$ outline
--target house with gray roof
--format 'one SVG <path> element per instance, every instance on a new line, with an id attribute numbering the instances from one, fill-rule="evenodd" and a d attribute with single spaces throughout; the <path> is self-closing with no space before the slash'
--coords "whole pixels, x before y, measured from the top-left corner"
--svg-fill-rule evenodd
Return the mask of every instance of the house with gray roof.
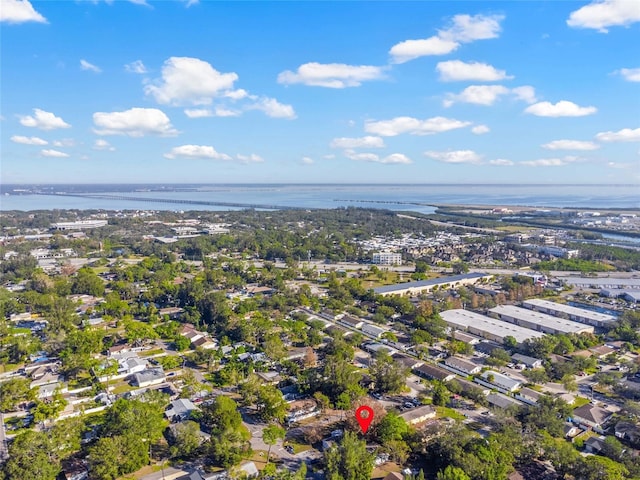
<path id="1" fill-rule="evenodd" d="M 172 422 L 183 421 L 189 418 L 192 412 L 198 409 L 189 399 L 178 399 L 171 402 L 169 406 L 165 412 L 165 416 Z"/>

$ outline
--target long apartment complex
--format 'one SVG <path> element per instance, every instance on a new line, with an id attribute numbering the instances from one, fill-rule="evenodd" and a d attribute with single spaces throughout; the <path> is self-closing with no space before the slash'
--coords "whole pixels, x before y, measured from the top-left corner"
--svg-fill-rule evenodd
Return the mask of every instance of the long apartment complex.
<path id="1" fill-rule="evenodd" d="M 527 300 L 522 303 L 523 307 L 543 313 L 547 313 L 556 316 L 565 316 L 571 320 L 596 327 L 604 327 L 617 319 L 611 315 L 558 303 L 540 299 Z"/>
<path id="2" fill-rule="evenodd" d="M 553 316 L 533 310 L 509 305 L 500 305 L 488 311 L 501 320 L 527 328 L 550 334 L 567 334 L 594 333 L 594 327 L 555 316 Z"/>
<path id="3" fill-rule="evenodd" d="M 541 338 L 545 334 L 531 329 L 522 327 L 463 309 L 456 309 L 454 310 L 448 310 L 440 313 L 441 318 L 451 327 L 474 334 L 499 343 L 503 343 L 505 338 L 509 336 L 513 337 L 519 344 L 529 339 Z"/>

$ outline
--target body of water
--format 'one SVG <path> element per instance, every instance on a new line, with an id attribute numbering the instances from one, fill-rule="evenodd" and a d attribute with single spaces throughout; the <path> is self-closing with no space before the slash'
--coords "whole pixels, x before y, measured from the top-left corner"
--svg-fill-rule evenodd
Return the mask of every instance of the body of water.
<path id="1" fill-rule="evenodd" d="M 61 209 L 152 210 L 229 210 L 243 208 L 217 205 L 187 205 L 151 202 L 145 199 L 185 200 L 199 202 L 219 202 L 249 205 L 270 205 L 303 208 L 332 208 L 352 206 L 433 213 L 433 204 L 497 205 L 514 206 L 604 208 L 640 208 L 639 187 L 630 185 L 442 185 L 209 185 L 125 186 L 75 185 L 29 186 L 3 185 L 0 200 L 0 211 L 19 210 L 23 211 Z M 113 198 L 86 198 L 51 195 L 37 195 L 20 192 L 16 194 L 15 189 L 34 191 L 35 187 L 40 193 L 67 192 L 134 197 L 135 201 Z"/>

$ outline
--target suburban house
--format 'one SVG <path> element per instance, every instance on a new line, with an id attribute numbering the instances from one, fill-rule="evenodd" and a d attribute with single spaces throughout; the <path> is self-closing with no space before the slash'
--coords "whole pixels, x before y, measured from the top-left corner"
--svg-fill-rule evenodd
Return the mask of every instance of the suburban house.
<path id="1" fill-rule="evenodd" d="M 590 427 L 595 431 L 599 433 L 604 433 L 603 425 L 613 416 L 613 413 L 609 411 L 591 404 L 587 404 L 575 409 L 573 413 L 573 422 L 585 426 Z"/>
<path id="2" fill-rule="evenodd" d="M 444 364 L 447 367 L 457 373 L 460 373 L 464 375 L 473 375 L 481 371 L 481 366 L 477 365 L 470 361 L 463 359 L 459 357 L 452 356 L 445 359 Z"/>
<path id="3" fill-rule="evenodd" d="M 533 405 L 537 404 L 539 398 L 546 394 L 531 389 L 527 387 L 523 387 L 518 393 L 515 397 L 520 400 L 528 404 Z"/>
<path id="4" fill-rule="evenodd" d="M 187 419 L 191 416 L 191 413 L 197 409 L 196 405 L 192 403 L 189 399 L 178 399 L 171 402 L 171 403 L 165 412 L 166 417 L 173 422 L 183 421 Z"/>
<path id="5" fill-rule="evenodd" d="M 164 371 L 160 368 L 155 368 L 142 371 L 133 375 L 133 384 L 139 387 L 145 387 L 159 384 L 165 382 L 165 376 Z"/>
<path id="6" fill-rule="evenodd" d="M 436 417 L 436 411 L 431 405 L 425 405 L 420 407 L 415 408 L 400 414 L 400 417 L 404 419 L 408 425 L 415 425 Z"/>
<path id="7" fill-rule="evenodd" d="M 512 359 L 514 363 L 526 365 L 525 366 L 530 369 L 533 369 L 542 367 L 543 361 L 539 359 L 517 353 L 517 354 L 512 355 Z"/>
<path id="8" fill-rule="evenodd" d="M 504 393 L 510 393 L 516 391 L 522 386 L 522 382 L 497 372 L 489 370 L 482 373 L 480 378 L 475 379 L 476 382 L 491 388 L 495 388 Z"/>
<path id="9" fill-rule="evenodd" d="M 503 409 L 514 407 L 520 407 L 522 404 L 513 398 L 507 396 L 500 393 L 491 393 L 487 396 L 487 400 L 491 406 Z"/>
<path id="10" fill-rule="evenodd" d="M 445 382 L 454 379 L 457 375 L 449 371 L 433 365 L 427 364 L 423 364 L 413 370 L 415 374 L 421 377 L 428 379 L 432 379 L 439 380 Z"/>
<path id="11" fill-rule="evenodd" d="M 364 324 L 361 329 L 363 333 L 372 336 L 376 338 L 380 338 L 385 331 L 385 330 L 379 327 L 369 324 Z"/>
<path id="12" fill-rule="evenodd" d="M 364 321 L 360 319 L 347 315 L 346 315 L 337 321 L 345 326 L 356 329 L 360 329 L 364 325 Z"/>

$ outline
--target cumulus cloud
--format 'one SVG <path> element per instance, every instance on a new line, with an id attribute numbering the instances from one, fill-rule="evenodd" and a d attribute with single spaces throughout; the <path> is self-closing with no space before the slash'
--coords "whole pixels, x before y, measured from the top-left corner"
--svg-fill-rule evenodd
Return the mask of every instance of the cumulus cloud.
<path id="1" fill-rule="evenodd" d="M 244 155 L 239 154 L 235 156 L 237 157 L 236 158 L 243 163 L 260 163 L 264 162 L 264 159 L 260 156 L 256 154 Z"/>
<path id="2" fill-rule="evenodd" d="M 632 129 L 626 128 L 616 132 L 610 131 L 598 133 L 596 136 L 596 140 L 603 142 L 633 142 L 640 141 L 640 128 Z"/>
<path id="3" fill-rule="evenodd" d="M 472 133 L 476 134 L 477 135 L 485 134 L 489 132 L 490 132 L 490 128 L 488 126 L 484 125 L 477 125 L 471 128 Z"/>
<path id="4" fill-rule="evenodd" d="M 310 157 L 306 156 L 301 159 L 301 163 L 304 165 L 311 165 L 315 163 L 313 159 Z"/>
<path id="5" fill-rule="evenodd" d="M 623 68 L 615 72 L 621 75 L 626 81 L 635 82 L 640 82 L 640 68 Z"/>
<path id="6" fill-rule="evenodd" d="M 84 59 L 80 59 L 80 66 L 81 70 L 90 71 L 94 72 L 95 73 L 101 73 L 102 71 L 99 67 L 89 62 Z"/>
<path id="7" fill-rule="evenodd" d="M 184 112 L 187 117 L 192 118 L 198 118 L 213 117 L 214 115 L 213 111 L 210 109 L 205 109 L 207 108 L 203 109 L 185 109 Z"/>
<path id="8" fill-rule="evenodd" d="M 49 144 L 47 141 L 38 137 L 31 137 L 15 135 L 10 138 L 13 142 L 20 144 L 29 145 L 34 145 L 41 146 Z"/>
<path id="9" fill-rule="evenodd" d="M 405 116 L 382 121 L 370 121 L 365 124 L 365 131 L 376 135 L 385 136 L 395 136 L 406 133 L 413 135 L 428 135 L 466 127 L 472 124 L 471 122 L 452 119 L 444 117 L 435 117 L 423 120 Z"/>
<path id="10" fill-rule="evenodd" d="M 448 94 L 443 103 L 446 108 L 457 102 L 469 103 L 487 106 L 493 105 L 500 96 L 508 94 L 510 90 L 504 86 L 498 85 L 474 85 L 466 88 L 459 94 Z"/>
<path id="11" fill-rule="evenodd" d="M 392 58 L 393 63 L 399 64 L 407 62 L 411 60 L 425 56 L 440 55 L 444 55 L 450 53 L 459 47 L 459 43 L 451 40 L 447 40 L 434 36 L 426 39 L 412 40 L 407 40 L 394 45 L 389 52 Z"/>
<path id="12" fill-rule="evenodd" d="M 366 136 L 359 138 L 348 138 L 346 137 L 336 138 L 330 143 L 331 148 L 355 149 L 356 148 L 384 148 L 385 146 L 383 138 L 372 136 Z"/>
<path id="13" fill-rule="evenodd" d="M 568 150 L 589 151 L 598 149 L 600 147 L 596 143 L 588 141 L 584 141 L 561 139 L 563 140 L 556 140 L 542 145 L 543 148 L 550 150 Z"/>
<path id="14" fill-rule="evenodd" d="M 137 60 L 135 61 L 125 65 L 124 67 L 127 72 L 132 73 L 139 74 L 143 74 L 147 73 L 147 69 L 146 67 L 141 60 Z"/>
<path id="15" fill-rule="evenodd" d="M 232 157 L 223 153 L 216 152 L 215 147 L 203 145 L 184 145 L 172 148 L 170 152 L 163 156 L 169 159 L 174 159 L 180 157 L 185 158 L 202 159 L 225 160 L 232 160 Z"/>
<path id="16" fill-rule="evenodd" d="M 35 10 L 29 0 L 2 0 L 2 4 L 0 10 L 0 22 L 4 22 L 14 24 L 18 24 L 27 22 L 48 23 L 45 17 Z"/>
<path id="17" fill-rule="evenodd" d="M 478 164 L 482 163 L 482 156 L 471 150 L 458 150 L 456 151 L 428 151 L 424 152 L 424 155 L 429 158 L 445 163 L 458 164 L 464 163 L 465 164 Z"/>
<path id="18" fill-rule="evenodd" d="M 100 135 L 126 135 L 132 137 L 141 137 L 147 135 L 172 136 L 177 135 L 177 130 L 175 130 L 166 114 L 160 110 L 152 108 L 133 108 L 120 112 L 97 112 L 93 114 L 93 120 L 95 125 L 94 132 Z"/>
<path id="19" fill-rule="evenodd" d="M 111 151 L 115 151 L 115 148 L 107 141 L 103 139 L 96 139 L 93 148 L 95 150 Z"/>
<path id="20" fill-rule="evenodd" d="M 602 33 L 607 33 L 607 28 L 614 26 L 627 26 L 640 21 L 640 4 L 635 0 L 597 0 L 571 13 L 567 21 L 567 25 L 574 28 L 584 28 L 595 29 Z"/>
<path id="21" fill-rule="evenodd" d="M 164 62 L 162 69 L 162 78 L 145 86 L 144 90 L 146 94 L 152 96 L 159 104 L 180 105 L 206 105 L 211 104 L 213 98 L 221 95 L 226 91 L 232 89 L 234 83 L 238 78 L 237 73 L 220 73 L 207 62 L 196 58 L 184 57 L 172 57 Z"/>
<path id="22" fill-rule="evenodd" d="M 529 166 L 534 167 L 551 167 L 564 166 L 576 162 L 579 157 L 567 156 L 562 158 L 547 158 L 520 162 L 521 165 Z"/>
<path id="23" fill-rule="evenodd" d="M 508 159 L 494 159 L 488 161 L 488 164 L 494 166 L 510 166 L 514 165 L 514 162 Z"/>
<path id="24" fill-rule="evenodd" d="M 519 100 L 525 101 L 525 102 L 530 104 L 536 102 L 537 100 L 534 87 L 530 86 L 519 86 L 521 87 L 516 87 L 511 90 L 511 93 Z"/>
<path id="25" fill-rule="evenodd" d="M 68 138 L 67 139 L 57 140 L 53 141 L 52 144 L 53 146 L 61 148 L 68 147 L 72 147 L 76 145 L 76 144 L 75 140 Z"/>
<path id="26" fill-rule="evenodd" d="M 525 109 L 525 113 L 533 114 L 533 115 L 545 117 L 577 117 L 590 115 L 597 112 L 597 108 L 592 106 L 582 107 L 572 102 L 563 100 L 553 104 L 546 101 L 533 104 Z"/>
<path id="27" fill-rule="evenodd" d="M 52 113 L 34 107 L 34 115 L 20 116 L 20 123 L 24 126 L 38 128 L 42 130 L 50 130 L 62 128 L 68 128 L 72 127 L 61 118 L 56 116 Z"/>
<path id="28" fill-rule="evenodd" d="M 41 155 L 45 157 L 58 158 L 65 158 L 69 157 L 69 154 L 59 151 L 51 149 L 44 149 L 40 151 Z"/>
<path id="29" fill-rule="evenodd" d="M 506 71 L 497 69 L 489 64 L 477 62 L 471 62 L 467 63 L 459 60 L 439 62 L 436 66 L 436 70 L 439 72 L 441 81 L 484 81 L 488 82 L 497 81 L 514 78 L 506 74 Z"/>
<path id="30" fill-rule="evenodd" d="M 273 98 L 264 97 L 255 103 L 247 107 L 248 110 L 259 110 L 264 112 L 268 117 L 276 118 L 295 119 L 296 117 L 295 111 L 291 105 L 282 104 Z"/>
<path id="31" fill-rule="evenodd" d="M 480 14 L 472 16 L 467 14 L 454 15 L 450 26 L 446 29 L 439 31 L 440 38 L 449 39 L 463 43 L 469 43 L 478 40 L 490 39 L 497 38 L 501 30 L 500 22 L 504 19 L 504 15 L 484 15 Z"/>
<path id="32" fill-rule="evenodd" d="M 365 81 L 377 80 L 384 76 L 383 68 L 375 66 L 338 64 L 340 63 L 324 64 L 313 62 L 304 64 L 298 67 L 297 71 L 293 72 L 288 70 L 280 73 L 277 79 L 278 83 L 285 84 L 295 84 L 299 83 L 310 86 L 316 86 L 339 89 L 349 87 L 356 87 L 361 85 Z"/>
<path id="33" fill-rule="evenodd" d="M 486 16 L 481 14 L 473 16 L 461 14 L 454 16 L 448 28 L 439 30 L 438 35 L 423 39 L 403 41 L 393 46 L 389 52 L 393 63 L 402 63 L 425 56 L 448 54 L 456 50 L 462 44 L 484 39 L 497 38 L 501 30 L 500 23 L 504 17 L 499 15 Z"/>
<path id="34" fill-rule="evenodd" d="M 414 163 L 407 156 L 403 154 L 397 153 L 392 154 L 385 157 L 381 157 L 374 153 L 359 153 L 352 150 L 347 150 L 344 152 L 346 157 L 352 160 L 357 161 L 361 161 L 385 164 L 409 164 Z"/>

